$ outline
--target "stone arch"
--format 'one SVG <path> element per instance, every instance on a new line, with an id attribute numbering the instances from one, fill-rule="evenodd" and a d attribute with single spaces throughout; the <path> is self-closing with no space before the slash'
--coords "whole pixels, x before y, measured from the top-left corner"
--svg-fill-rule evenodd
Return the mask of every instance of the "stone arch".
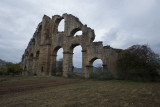
<path id="1" fill-rule="evenodd" d="M 94 57 L 90 59 L 89 62 L 89 66 L 92 66 L 94 61 L 98 59 L 102 59 L 101 60 L 104 65 L 104 62 L 102 58 L 100 57 Z"/>
<path id="2" fill-rule="evenodd" d="M 64 32 L 65 30 L 65 19 L 64 18 L 59 16 L 56 20 L 55 23 L 55 29 L 57 34 L 59 31 L 59 29 L 58 28 L 62 20 L 64 23 L 64 30 L 59 32 Z"/>
<path id="3" fill-rule="evenodd" d="M 57 55 L 58 50 L 61 48 L 63 49 L 62 46 L 56 46 L 53 50 L 53 55 Z"/>
<path id="4" fill-rule="evenodd" d="M 64 32 L 65 28 L 65 22 L 63 18 L 62 18 L 58 25 L 58 32 Z"/>
<path id="5" fill-rule="evenodd" d="M 89 65 L 92 66 L 94 61 L 97 59 L 100 59 L 97 57 L 92 58 L 89 62 Z"/>
<path id="6" fill-rule="evenodd" d="M 73 43 L 75 44 L 71 44 L 70 48 L 69 48 L 71 53 L 73 53 L 73 49 L 77 46 L 79 46 L 83 47 L 79 44 L 81 43 Z"/>
<path id="7" fill-rule="evenodd" d="M 103 71 L 106 72 L 108 71 L 108 66 L 106 62 L 106 59 L 105 61 L 103 57 L 94 57 L 90 59 L 89 62 L 89 66 L 87 66 L 91 69 L 88 71 L 92 72 L 93 70 L 93 64 L 95 60 L 100 59 L 101 59 L 103 68 Z"/>
<path id="8" fill-rule="evenodd" d="M 93 72 L 102 72 L 103 70 L 103 61 L 101 59 L 97 59 L 95 60 L 94 60 L 92 65 L 93 67 Z"/>
<path id="9" fill-rule="evenodd" d="M 75 41 L 74 41 L 71 43 L 70 43 L 68 51 L 71 53 L 73 53 L 73 49 L 78 46 L 81 46 L 82 50 L 82 51 L 86 51 L 86 49 L 87 47 L 85 43 L 84 45 L 81 41 L 81 37 L 76 38 L 75 36 Z M 77 40 L 76 41 L 76 39 L 77 39 Z"/>
<path id="10" fill-rule="evenodd" d="M 102 67 L 104 64 L 104 62 L 102 58 L 98 57 L 94 57 L 90 59 L 89 62 L 89 66 L 88 64 L 87 68 L 91 74 L 92 71 L 93 73 L 93 64 L 95 60 L 100 59 L 101 59 L 102 63 Z M 104 67 L 103 70 L 104 72 Z"/>
<path id="11" fill-rule="evenodd" d="M 63 61 L 63 48 L 62 47 L 58 49 L 56 55 L 56 59 L 58 62 L 61 58 Z"/>
<path id="12" fill-rule="evenodd" d="M 80 36 L 84 33 L 83 32 L 80 28 L 76 28 L 72 30 L 70 34 L 70 36 L 73 36 L 71 37 L 76 36 Z M 75 34 L 79 32 L 82 32 L 80 33 L 82 34 L 78 35 Z"/>
<path id="13" fill-rule="evenodd" d="M 75 47 L 80 45 L 82 49 L 82 70 L 84 74 L 85 77 L 88 78 L 90 69 L 91 68 L 94 61 L 94 60 L 99 59 L 98 58 L 102 60 L 103 64 L 103 68 L 108 66 L 108 70 L 111 72 L 116 72 L 117 68 L 116 67 L 116 58 L 118 55 L 116 49 L 104 47 L 103 46 L 102 42 L 93 42 L 94 38 L 95 40 L 95 35 L 94 30 L 89 27 L 86 26 L 88 25 L 83 25 L 78 18 L 70 14 L 63 14 L 62 16 L 56 15 L 51 18 L 45 15 L 44 16 L 41 23 L 39 24 L 37 29 L 33 37 L 36 41 L 36 45 L 35 46 L 31 45 L 33 39 L 31 39 L 24 54 L 25 58 L 21 61 L 24 67 L 27 62 L 27 69 L 28 71 L 32 69 L 32 71 L 37 70 L 36 72 L 40 74 L 37 75 L 51 75 L 55 68 L 57 52 L 60 48 L 63 48 L 63 76 L 67 77 L 69 72 L 72 72 L 72 65 L 73 51 Z M 62 20 L 63 18 L 64 20 L 64 28 L 65 28 L 63 32 L 58 32 L 58 28 L 59 24 Z M 78 31 L 82 31 L 82 35 L 73 37 Z M 41 73 L 42 66 L 45 72 Z M 34 57 L 30 54 L 34 53 Z M 35 57 L 39 54 L 39 58 Z M 38 54 L 37 50 L 41 51 Z M 36 67 L 31 67 L 34 66 Z"/>

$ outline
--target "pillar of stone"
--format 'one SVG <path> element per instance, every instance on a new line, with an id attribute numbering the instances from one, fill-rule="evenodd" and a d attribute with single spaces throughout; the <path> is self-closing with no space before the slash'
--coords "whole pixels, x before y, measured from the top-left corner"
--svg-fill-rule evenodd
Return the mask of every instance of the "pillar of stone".
<path id="1" fill-rule="evenodd" d="M 63 75 L 64 77 L 68 77 L 68 73 L 71 72 L 72 72 L 72 61 L 73 53 L 67 52 L 63 52 Z"/>
<path id="2" fill-rule="evenodd" d="M 24 75 L 28 75 L 28 70 L 29 60 L 28 57 L 25 63 L 24 68 L 26 65 L 26 69 L 24 69 Z"/>
<path id="3" fill-rule="evenodd" d="M 57 55 L 51 55 L 50 58 L 50 68 L 49 75 L 55 75 L 56 73 L 56 59 Z"/>
<path id="4" fill-rule="evenodd" d="M 38 65 L 38 74 L 41 75 L 49 75 L 50 63 L 50 45 L 41 45 L 40 48 L 39 62 Z"/>
<path id="5" fill-rule="evenodd" d="M 36 58 L 35 63 L 35 72 L 37 76 L 38 68 L 39 58 Z"/>
<path id="6" fill-rule="evenodd" d="M 88 77 L 88 72 L 86 68 L 87 53 L 86 50 L 82 50 L 82 74 L 84 77 Z"/>
<path id="7" fill-rule="evenodd" d="M 91 72 L 93 72 L 93 66 L 86 65 L 88 66 L 84 67 L 86 68 L 86 71 L 84 76 L 86 77 L 84 78 L 89 78 Z"/>
<path id="8" fill-rule="evenodd" d="M 33 62 L 32 69 L 32 74 L 34 75 L 36 72 L 36 68 L 35 70 L 36 66 L 36 58 L 33 58 Z"/>
<path id="9" fill-rule="evenodd" d="M 33 68 L 32 70 L 33 66 L 33 59 L 29 58 L 29 62 L 28 71 L 28 75 L 32 75 L 33 73 Z"/>

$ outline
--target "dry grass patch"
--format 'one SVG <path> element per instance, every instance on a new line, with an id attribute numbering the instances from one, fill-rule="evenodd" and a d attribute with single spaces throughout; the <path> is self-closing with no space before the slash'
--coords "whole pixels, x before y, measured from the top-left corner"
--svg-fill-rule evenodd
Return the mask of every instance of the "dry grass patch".
<path id="1" fill-rule="evenodd" d="M 73 82 L 72 84 L 68 84 L 58 85 L 51 87 L 41 89 L 37 90 L 37 89 L 24 92 L 14 93 L 16 94 L 11 95 L 9 94 L 1 96 L 0 101 L 0 106 L 5 106 L 12 107 L 16 106 L 17 107 L 29 106 L 28 107 L 32 106 L 37 107 L 97 107 L 120 107 L 156 107 L 160 106 L 160 83 L 141 83 L 137 82 L 119 81 L 115 80 L 107 81 L 97 81 L 72 79 L 58 78 L 56 78 L 52 79 L 56 81 L 61 81 L 58 83 L 65 83 L 65 81 L 72 82 Z"/>

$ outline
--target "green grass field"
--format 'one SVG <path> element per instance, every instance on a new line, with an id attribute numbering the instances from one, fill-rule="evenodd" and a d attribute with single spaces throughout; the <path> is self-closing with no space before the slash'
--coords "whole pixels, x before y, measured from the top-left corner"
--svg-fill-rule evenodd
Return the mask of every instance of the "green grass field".
<path id="1" fill-rule="evenodd" d="M 0 79 L 0 80 L 5 79 L 5 81 L 1 81 L 0 84 L 0 107 L 160 107 L 160 83 L 144 83 L 140 82 L 120 81 L 119 80 L 101 81 L 86 80 L 78 79 L 72 79 L 56 77 L 21 77 L 11 78 L 13 77 L 6 78 L 4 77 Z M 14 90 L 17 89 L 16 91 Z"/>

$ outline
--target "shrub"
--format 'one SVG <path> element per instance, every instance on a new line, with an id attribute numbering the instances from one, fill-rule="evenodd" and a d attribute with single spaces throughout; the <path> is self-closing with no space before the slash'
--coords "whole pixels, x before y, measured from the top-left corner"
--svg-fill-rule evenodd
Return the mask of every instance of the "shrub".
<path id="1" fill-rule="evenodd" d="M 69 78 L 76 78 L 77 76 L 75 73 L 71 72 L 70 72 L 67 74 Z"/>
<path id="2" fill-rule="evenodd" d="M 56 72 L 56 74 L 54 75 L 58 76 L 62 76 L 62 72 Z"/>
<path id="3" fill-rule="evenodd" d="M 109 80 L 113 79 L 113 77 L 112 73 L 108 72 L 93 72 L 91 73 L 90 74 L 90 78 L 96 80 Z"/>
<path id="4" fill-rule="evenodd" d="M 21 66 L 18 64 L 17 64 L 10 63 L 6 64 L 7 69 L 7 73 L 10 75 L 17 75 L 21 74 L 22 70 Z"/>
<path id="5" fill-rule="evenodd" d="M 0 75 L 17 75 L 21 74 L 22 70 L 21 66 L 20 65 L 20 64 L 7 63 L 6 65 L 0 66 Z"/>
<path id="6" fill-rule="evenodd" d="M 0 66 L 0 75 L 7 75 L 7 67 L 3 65 L 4 66 Z"/>
<path id="7" fill-rule="evenodd" d="M 0 75 L 4 75 L 4 72 L 2 71 L 0 71 Z"/>
<path id="8" fill-rule="evenodd" d="M 160 67 L 160 60 L 159 55 L 155 54 L 147 45 L 135 45 L 125 50 L 120 53 L 118 58 L 117 59 L 117 65 L 120 71 L 118 73 L 118 78 L 121 79 L 131 80 L 142 81 L 155 81 L 155 77 L 156 79 L 159 75 L 158 74 L 158 70 Z"/>
<path id="9" fill-rule="evenodd" d="M 37 76 L 37 73 L 32 74 L 35 76 Z"/>
<path id="10" fill-rule="evenodd" d="M 85 76 L 81 75 L 80 78 L 81 79 L 86 79 Z"/>

